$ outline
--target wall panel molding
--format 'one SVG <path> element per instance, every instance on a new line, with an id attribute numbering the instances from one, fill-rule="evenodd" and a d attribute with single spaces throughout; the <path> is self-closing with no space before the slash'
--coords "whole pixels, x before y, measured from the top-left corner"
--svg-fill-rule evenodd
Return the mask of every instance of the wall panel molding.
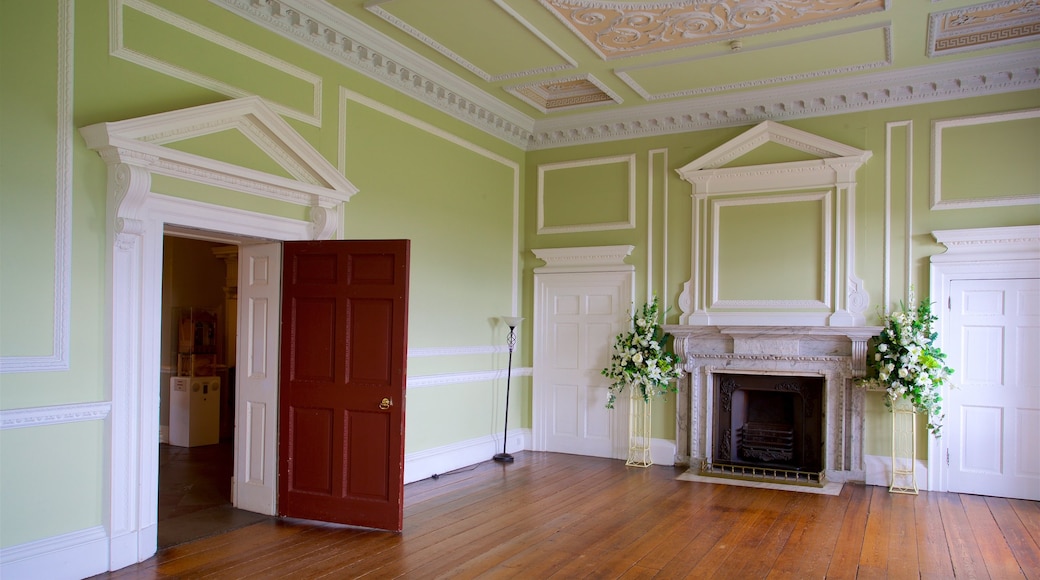
<path id="1" fill-rule="evenodd" d="M 234 98 L 252 96 L 253 92 L 140 52 L 127 47 L 124 42 L 124 8 L 131 8 L 185 32 L 297 79 L 310 87 L 311 96 L 310 111 L 303 111 L 266 97 L 271 107 L 280 114 L 316 126 L 322 126 L 322 77 L 312 73 L 250 46 L 218 33 L 195 22 L 144 0 L 110 0 L 110 54 L 149 69 Z"/>
<path id="2" fill-rule="evenodd" d="M 340 86 L 339 95 L 338 150 L 337 154 L 338 168 L 342 175 L 347 175 L 346 144 L 348 138 L 346 124 L 349 102 L 355 102 L 477 154 L 504 166 L 512 171 L 512 280 L 511 315 L 517 315 L 520 285 L 520 264 L 519 260 L 520 244 L 520 167 L 519 163 L 437 127 L 370 98 Z"/>
<path id="3" fill-rule="evenodd" d="M 58 0 L 57 63 L 56 166 L 54 263 L 54 290 L 52 351 L 50 355 L 0 357 L 0 373 L 67 371 L 70 367 L 72 247 L 72 201 L 73 141 L 75 133 L 73 124 L 74 0 Z"/>
<path id="4" fill-rule="evenodd" d="M 1018 111 L 938 120 L 932 122 L 932 177 L 931 210 L 966 209 L 985 207 L 1000 207 L 1022 205 L 1030 205 L 1040 203 L 1040 191 L 1024 195 L 1012 195 L 963 199 L 943 199 L 942 172 L 944 139 L 943 132 L 952 128 L 1017 121 L 1027 119 L 1040 118 L 1040 109 L 1030 109 Z"/>
<path id="5" fill-rule="evenodd" d="M 537 200 L 537 234 L 551 234 L 585 232 L 636 228 L 636 154 L 624 155 L 538 165 Z M 545 199 L 546 201 L 545 177 L 548 172 L 610 164 L 627 164 L 628 177 L 627 182 L 627 218 L 623 221 L 549 226 L 545 225 L 546 220 Z"/>

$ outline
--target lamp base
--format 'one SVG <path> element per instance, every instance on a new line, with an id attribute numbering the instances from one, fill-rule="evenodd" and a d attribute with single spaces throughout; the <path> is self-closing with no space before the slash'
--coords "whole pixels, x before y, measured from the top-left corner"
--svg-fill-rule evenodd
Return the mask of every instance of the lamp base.
<path id="1" fill-rule="evenodd" d="M 497 462 L 504 463 L 514 463 L 514 458 L 511 454 L 505 453 L 500 453 L 493 456 L 493 460 Z"/>

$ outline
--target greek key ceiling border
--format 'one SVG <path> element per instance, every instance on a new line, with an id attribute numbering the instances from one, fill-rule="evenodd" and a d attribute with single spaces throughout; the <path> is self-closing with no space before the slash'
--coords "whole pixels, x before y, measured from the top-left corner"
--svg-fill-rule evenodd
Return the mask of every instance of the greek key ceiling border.
<path id="1" fill-rule="evenodd" d="M 929 15 L 928 41 L 927 53 L 929 57 L 983 49 L 1040 39 L 1040 4 L 1035 0 L 1001 0 L 993 2 L 938 12 Z"/>
<path id="2" fill-rule="evenodd" d="M 541 4 L 558 18 L 599 56 L 607 60 L 675 49 L 775 31 L 887 10 L 888 0 L 785 0 L 774 2 L 743 2 L 739 0 L 668 2 L 607 2 L 600 0 L 539 0 Z"/>

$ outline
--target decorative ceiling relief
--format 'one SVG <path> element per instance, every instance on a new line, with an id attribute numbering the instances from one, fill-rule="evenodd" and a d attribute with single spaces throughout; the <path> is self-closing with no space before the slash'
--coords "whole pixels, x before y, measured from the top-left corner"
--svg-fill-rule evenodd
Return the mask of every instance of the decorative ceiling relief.
<path id="1" fill-rule="evenodd" d="M 994 47 L 1023 41 L 1036 40 L 1040 35 L 1040 4 L 1035 0 L 1002 0 L 983 4 L 934 13 L 929 16 L 929 32 L 928 55 L 933 56 Z"/>
<path id="2" fill-rule="evenodd" d="M 771 2 L 735 0 L 661 2 L 608 2 L 600 0 L 539 0 L 543 5 L 552 12 L 604 59 L 613 59 L 731 39 L 735 37 L 778 31 L 794 27 L 886 10 L 888 0 L 779 0 Z"/>
<path id="3" fill-rule="evenodd" d="M 544 113 L 604 103 L 621 103 L 623 100 L 590 75 L 560 79 L 553 79 L 509 87 L 505 89 Z"/>

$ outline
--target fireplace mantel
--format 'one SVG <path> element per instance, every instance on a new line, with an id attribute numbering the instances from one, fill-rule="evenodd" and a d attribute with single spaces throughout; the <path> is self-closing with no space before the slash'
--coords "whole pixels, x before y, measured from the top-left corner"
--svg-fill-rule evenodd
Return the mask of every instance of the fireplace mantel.
<path id="1" fill-rule="evenodd" d="M 674 336 L 673 349 L 682 357 L 687 374 L 681 382 L 676 405 L 677 462 L 696 466 L 706 459 L 711 461 L 713 388 L 714 375 L 720 373 L 778 375 L 822 376 L 825 382 L 824 397 L 825 412 L 824 457 L 826 476 L 831 481 L 863 480 L 863 420 L 864 390 L 854 385 L 854 379 L 865 375 L 867 342 L 879 333 L 882 327 L 860 326 L 845 327 L 827 326 L 727 326 L 665 325 L 664 330 Z"/>

